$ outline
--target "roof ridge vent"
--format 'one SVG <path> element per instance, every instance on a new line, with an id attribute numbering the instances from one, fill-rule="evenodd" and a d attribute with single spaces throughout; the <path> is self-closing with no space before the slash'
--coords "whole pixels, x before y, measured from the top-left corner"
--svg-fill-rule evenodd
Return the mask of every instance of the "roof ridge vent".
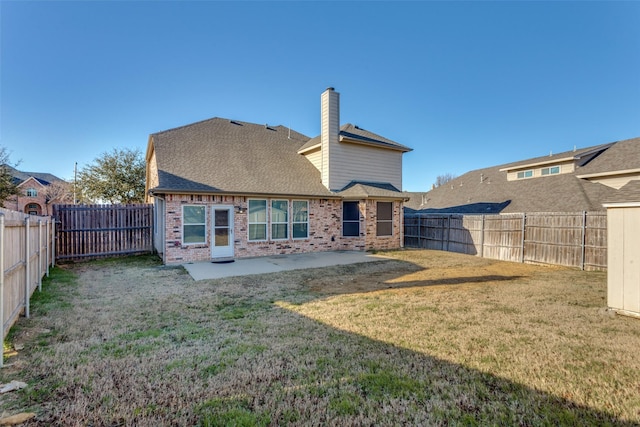
<path id="1" fill-rule="evenodd" d="M 240 126 L 244 126 L 239 122 L 234 120 L 229 120 L 229 123 L 232 124 Z"/>

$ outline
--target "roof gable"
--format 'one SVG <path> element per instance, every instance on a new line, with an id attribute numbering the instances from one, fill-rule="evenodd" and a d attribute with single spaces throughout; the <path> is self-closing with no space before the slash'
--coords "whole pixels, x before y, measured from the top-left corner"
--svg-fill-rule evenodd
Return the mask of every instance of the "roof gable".
<path id="1" fill-rule="evenodd" d="M 337 193 L 344 198 L 362 199 L 373 198 L 379 199 L 383 198 L 400 200 L 401 199 L 405 199 L 408 197 L 392 185 L 387 183 L 379 183 L 353 181 Z"/>
<path id="2" fill-rule="evenodd" d="M 412 151 L 413 150 L 403 145 L 369 131 L 363 129 L 353 124 L 348 123 L 340 126 L 339 138 L 340 142 L 355 143 L 404 152 Z M 319 135 L 309 140 L 299 149 L 299 153 L 306 153 L 314 150 L 320 148 L 321 142 L 321 135 Z"/>

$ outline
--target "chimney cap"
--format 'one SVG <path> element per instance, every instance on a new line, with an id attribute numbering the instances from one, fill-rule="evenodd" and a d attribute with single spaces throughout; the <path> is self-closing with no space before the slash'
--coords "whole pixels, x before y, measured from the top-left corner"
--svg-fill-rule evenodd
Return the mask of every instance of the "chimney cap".
<path id="1" fill-rule="evenodd" d="M 327 87 L 327 89 L 325 90 L 330 91 L 335 91 L 334 87 Z"/>

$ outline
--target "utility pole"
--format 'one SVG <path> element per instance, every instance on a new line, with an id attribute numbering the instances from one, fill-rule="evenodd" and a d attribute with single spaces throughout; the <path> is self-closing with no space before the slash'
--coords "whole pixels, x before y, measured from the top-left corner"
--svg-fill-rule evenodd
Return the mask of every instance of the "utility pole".
<path id="1" fill-rule="evenodd" d="M 77 162 L 75 162 L 74 167 L 74 178 L 73 193 L 74 205 L 77 204 L 76 190 L 77 174 Z"/>

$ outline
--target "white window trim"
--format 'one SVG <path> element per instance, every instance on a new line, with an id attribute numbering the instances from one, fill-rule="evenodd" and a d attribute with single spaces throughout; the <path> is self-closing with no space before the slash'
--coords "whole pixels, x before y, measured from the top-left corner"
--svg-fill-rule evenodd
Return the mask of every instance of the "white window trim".
<path id="1" fill-rule="evenodd" d="M 291 240 L 305 240 L 309 238 L 309 207 L 310 205 L 308 200 L 292 200 L 291 203 Z M 307 217 L 305 222 L 296 222 L 293 213 L 293 204 L 296 202 L 305 202 L 307 207 Z M 305 237 L 295 237 L 293 232 L 294 224 L 307 224 L 306 230 L 307 232 Z"/>
<path id="2" fill-rule="evenodd" d="M 269 237 L 271 241 L 285 241 L 290 240 L 289 238 L 290 216 L 290 201 L 286 199 L 269 199 L 269 233 L 268 237 Z M 286 210 L 287 218 L 287 222 L 273 222 L 273 202 L 287 202 L 287 212 Z M 282 225 L 286 225 L 286 229 L 287 235 L 285 238 L 273 238 L 273 225 Z"/>
<path id="3" fill-rule="evenodd" d="M 551 175 L 560 174 L 561 170 L 560 171 L 560 166 L 549 166 L 551 167 L 546 167 L 541 169 L 541 175 L 543 176 L 547 176 Z M 555 173 L 551 170 L 556 169 Z M 545 174 L 545 169 L 548 172 L 546 173 Z"/>
<path id="4" fill-rule="evenodd" d="M 182 241 L 182 246 L 197 245 L 205 245 L 207 242 L 207 235 L 208 231 L 207 226 L 207 208 L 205 205 L 191 204 L 182 205 L 182 237 L 181 235 Z M 185 242 L 184 237 L 185 239 L 185 225 L 193 226 L 200 225 L 204 225 L 204 240 L 201 242 Z M 184 218 L 185 220 L 185 216 L 184 209 L 186 207 L 200 207 L 204 208 L 204 223 L 192 223 L 186 224 Z"/>
<path id="5" fill-rule="evenodd" d="M 528 169 L 528 170 L 516 172 L 516 178 L 519 179 L 529 179 L 534 177 L 534 173 L 532 169 Z M 523 174 L 523 177 L 521 177 L 517 176 L 521 173 Z M 531 176 L 526 176 L 527 172 L 531 174 Z"/>
<path id="6" fill-rule="evenodd" d="M 264 242 L 269 241 L 270 232 L 269 221 L 269 214 L 268 210 L 270 207 L 270 200 L 268 199 L 251 198 L 247 200 L 247 242 Z M 265 222 L 250 222 L 250 201 L 265 201 Z M 265 239 L 250 239 L 250 224 L 265 224 Z"/>
<path id="7" fill-rule="evenodd" d="M 26 197 L 37 197 L 38 195 L 38 190 L 32 187 L 30 187 L 26 189 L 25 194 Z M 30 194 L 31 193 L 33 194 Z"/>

